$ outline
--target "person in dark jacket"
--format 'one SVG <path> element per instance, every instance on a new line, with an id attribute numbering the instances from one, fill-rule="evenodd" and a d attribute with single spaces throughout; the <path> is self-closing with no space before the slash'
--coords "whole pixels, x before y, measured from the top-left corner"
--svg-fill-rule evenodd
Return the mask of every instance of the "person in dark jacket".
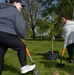
<path id="1" fill-rule="evenodd" d="M 26 73 L 34 69 L 35 67 L 35 65 L 27 65 L 26 58 L 26 46 L 21 40 L 21 39 L 25 39 L 25 29 L 26 27 L 24 19 L 20 11 L 21 11 L 22 7 L 24 7 L 24 4 L 19 0 L 10 0 L 9 3 L 0 3 L 0 75 L 2 74 L 3 66 L 3 62 L 5 54 L 8 48 L 12 48 L 12 49 L 17 51 L 17 53 L 21 66 L 21 73 L 23 73 L 21 74 Z"/>

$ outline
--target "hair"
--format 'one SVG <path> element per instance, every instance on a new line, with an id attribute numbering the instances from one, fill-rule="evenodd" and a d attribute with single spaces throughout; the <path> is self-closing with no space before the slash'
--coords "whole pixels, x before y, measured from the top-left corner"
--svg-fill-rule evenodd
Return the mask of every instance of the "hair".
<path id="1" fill-rule="evenodd" d="M 72 17 L 69 15 L 61 15 L 60 18 L 64 17 L 64 18 L 68 20 L 72 20 Z"/>

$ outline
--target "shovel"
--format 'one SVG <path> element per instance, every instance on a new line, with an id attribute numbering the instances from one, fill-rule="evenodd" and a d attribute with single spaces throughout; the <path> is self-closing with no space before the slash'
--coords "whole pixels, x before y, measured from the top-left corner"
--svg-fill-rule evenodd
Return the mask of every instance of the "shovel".
<path id="1" fill-rule="evenodd" d="M 26 46 L 26 50 L 28 57 L 29 57 L 32 64 L 34 64 L 34 62 L 29 51 L 27 47 Z M 39 73 L 39 71 L 35 69 L 33 69 L 33 73 L 36 75 L 40 74 Z"/>
<path id="2" fill-rule="evenodd" d="M 59 68 L 63 68 L 65 65 L 65 63 L 62 63 L 62 59 L 66 49 L 65 47 L 62 51 L 61 58 L 60 59 L 60 63 L 58 63 L 55 65 Z"/>
<path id="3" fill-rule="evenodd" d="M 26 48 L 26 52 L 32 64 L 35 64 L 33 60 L 29 51 L 27 47 Z M 39 75 L 39 71 L 38 70 L 37 71 L 35 67 L 32 71 L 34 74 L 35 75 Z M 25 41 L 24 40 L 20 40 L 24 43 L 25 45 Z"/>

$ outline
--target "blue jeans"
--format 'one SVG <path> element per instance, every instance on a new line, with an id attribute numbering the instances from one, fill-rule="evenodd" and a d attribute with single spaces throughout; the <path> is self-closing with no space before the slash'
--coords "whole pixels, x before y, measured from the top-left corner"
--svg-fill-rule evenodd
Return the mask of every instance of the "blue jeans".
<path id="1" fill-rule="evenodd" d="M 6 33 L 0 31 L 0 73 L 2 72 L 4 64 L 3 66 L 3 62 L 4 58 L 6 52 L 8 48 L 12 48 L 13 50 L 17 51 L 17 53 L 21 66 L 25 66 L 27 64 L 26 59 L 26 45 L 20 40 L 18 36 Z M 1 75 L 2 74 L 0 74 L 0 75 Z"/>

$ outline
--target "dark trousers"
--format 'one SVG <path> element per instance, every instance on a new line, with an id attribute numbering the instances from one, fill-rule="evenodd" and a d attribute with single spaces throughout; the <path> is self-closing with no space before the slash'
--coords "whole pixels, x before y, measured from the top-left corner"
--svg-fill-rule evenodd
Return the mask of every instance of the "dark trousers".
<path id="1" fill-rule="evenodd" d="M 68 54 L 70 59 L 73 59 L 74 49 L 74 43 L 70 44 L 67 46 L 67 48 Z"/>
<path id="2" fill-rule="evenodd" d="M 2 73 L 2 70 L 3 70 L 3 60 L 4 60 L 4 56 L 5 56 L 5 54 L 8 48 L 12 48 L 14 50 L 17 51 L 17 53 L 21 66 L 25 66 L 27 63 L 26 63 L 26 45 L 18 38 L 18 36 L 15 35 L 12 35 L 7 33 L 4 33 L 4 32 L 0 32 L 0 73 Z M 1 74 L 0 74 L 1 75 Z"/>

